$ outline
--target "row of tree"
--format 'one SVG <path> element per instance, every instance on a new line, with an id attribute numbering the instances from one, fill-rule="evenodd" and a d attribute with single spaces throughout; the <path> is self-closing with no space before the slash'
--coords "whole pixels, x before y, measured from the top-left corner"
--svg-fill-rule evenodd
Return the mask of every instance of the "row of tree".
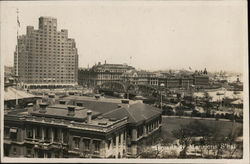
<path id="1" fill-rule="evenodd" d="M 243 135 L 243 129 L 239 128 L 235 129 L 233 126 L 228 134 L 221 135 L 220 131 L 222 127 L 216 126 L 210 126 L 198 120 L 195 120 L 186 125 L 181 125 L 180 128 L 176 129 L 171 132 L 175 139 L 174 139 L 168 135 L 163 134 L 159 142 L 163 146 L 170 147 L 174 145 L 178 146 L 182 149 L 179 153 L 176 150 L 164 151 L 158 148 L 154 149 L 150 147 L 145 148 L 140 155 L 141 158 L 191 158 L 188 152 L 191 145 L 192 146 L 197 148 L 201 158 L 234 158 L 237 151 L 237 157 L 242 159 L 243 145 L 242 141 L 237 141 L 238 137 Z M 176 139 L 180 142 L 176 143 Z"/>
<path id="2" fill-rule="evenodd" d="M 184 109 L 180 109 L 177 107 L 175 112 L 171 107 L 165 106 L 167 107 L 163 107 L 162 115 L 173 116 L 187 116 L 196 117 L 211 118 L 215 118 L 216 120 L 221 119 L 228 119 L 232 121 L 242 122 L 243 120 L 243 115 L 236 115 L 232 113 L 213 113 L 208 110 L 207 111 L 202 113 L 196 110 L 192 110 L 190 113 L 186 113 Z"/>

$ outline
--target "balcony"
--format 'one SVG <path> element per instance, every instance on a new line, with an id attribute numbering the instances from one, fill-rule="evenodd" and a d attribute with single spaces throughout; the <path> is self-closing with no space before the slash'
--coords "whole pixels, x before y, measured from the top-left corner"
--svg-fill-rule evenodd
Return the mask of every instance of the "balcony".
<path id="1" fill-rule="evenodd" d="M 30 143 L 34 144 L 39 142 L 40 140 L 40 139 L 26 138 L 25 137 L 25 141 L 26 143 Z"/>

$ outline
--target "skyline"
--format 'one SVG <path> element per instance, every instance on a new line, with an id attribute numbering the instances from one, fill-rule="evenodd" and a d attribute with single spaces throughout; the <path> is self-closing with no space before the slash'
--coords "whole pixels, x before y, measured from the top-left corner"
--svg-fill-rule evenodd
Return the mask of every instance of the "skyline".
<path id="1" fill-rule="evenodd" d="M 205 2 L 201 4 L 199 1 L 179 4 L 176 2 L 168 2 L 164 3 L 156 2 L 118 2 L 114 3 L 95 1 L 97 2 L 53 2 L 3 2 L 1 8 L 1 15 L 5 18 L 2 22 L 1 39 L 8 38 L 7 40 L 2 41 L 1 50 L 6 66 L 13 66 L 13 60 L 16 41 L 16 31 L 17 27 L 16 16 L 16 8 L 19 8 L 19 18 L 21 25 L 19 34 L 25 34 L 26 26 L 32 25 L 36 30 L 38 27 L 38 18 L 41 16 L 49 16 L 57 18 L 58 26 L 57 30 L 68 29 L 70 38 L 74 38 L 78 49 L 79 59 L 79 67 L 90 67 L 99 62 L 116 63 L 122 64 L 126 63 L 139 69 L 150 70 L 185 69 L 190 68 L 200 70 L 205 68 L 209 71 L 219 71 L 221 70 L 243 72 L 245 49 L 245 20 L 241 18 L 246 18 L 245 9 L 243 3 L 229 2 Z M 72 11 L 66 14 L 65 11 Z"/>

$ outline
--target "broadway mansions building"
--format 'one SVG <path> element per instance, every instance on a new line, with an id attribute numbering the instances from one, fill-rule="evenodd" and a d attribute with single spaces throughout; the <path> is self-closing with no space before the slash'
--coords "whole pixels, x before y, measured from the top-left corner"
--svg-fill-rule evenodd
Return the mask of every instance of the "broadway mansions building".
<path id="1" fill-rule="evenodd" d="M 39 17 L 39 27 L 36 31 L 33 26 L 27 26 L 26 33 L 25 35 L 18 36 L 18 42 L 14 56 L 14 67 L 15 75 L 18 75 L 20 80 L 25 87 L 57 86 L 71 86 L 77 84 L 78 74 L 78 54 L 76 46 L 75 40 L 71 38 L 68 38 L 68 30 L 64 29 L 57 31 L 57 19 L 52 17 Z"/>

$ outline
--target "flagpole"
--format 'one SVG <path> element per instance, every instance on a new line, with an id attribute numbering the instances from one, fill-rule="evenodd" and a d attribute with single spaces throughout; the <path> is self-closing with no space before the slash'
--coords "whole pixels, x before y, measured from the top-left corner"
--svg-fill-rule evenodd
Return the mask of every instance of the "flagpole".
<path id="1" fill-rule="evenodd" d="M 19 52 L 18 47 L 18 42 L 19 28 L 19 21 L 18 12 L 19 14 L 18 8 L 16 12 L 17 14 L 17 50 L 16 55 L 17 53 L 17 59 L 16 63 L 17 61 L 16 75 L 17 77 L 18 75 L 18 56 Z"/>
<path id="2" fill-rule="evenodd" d="M 18 7 L 16 11 L 17 15 L 17 41 L 16 56 L 16 94 L 15 92 L 16 100 L 16 107 L 18 105 L 17 90 L 17 84 L 18 86 L 17 82 L 18 84 L 17 78 L 18 80 L 18 62 L 19 48 L 17 47 L 19 47 L 18 43 L 19 29 L 20 23 L 19 25 L 19 21 L 18 12 L 19 14 Z"/>

